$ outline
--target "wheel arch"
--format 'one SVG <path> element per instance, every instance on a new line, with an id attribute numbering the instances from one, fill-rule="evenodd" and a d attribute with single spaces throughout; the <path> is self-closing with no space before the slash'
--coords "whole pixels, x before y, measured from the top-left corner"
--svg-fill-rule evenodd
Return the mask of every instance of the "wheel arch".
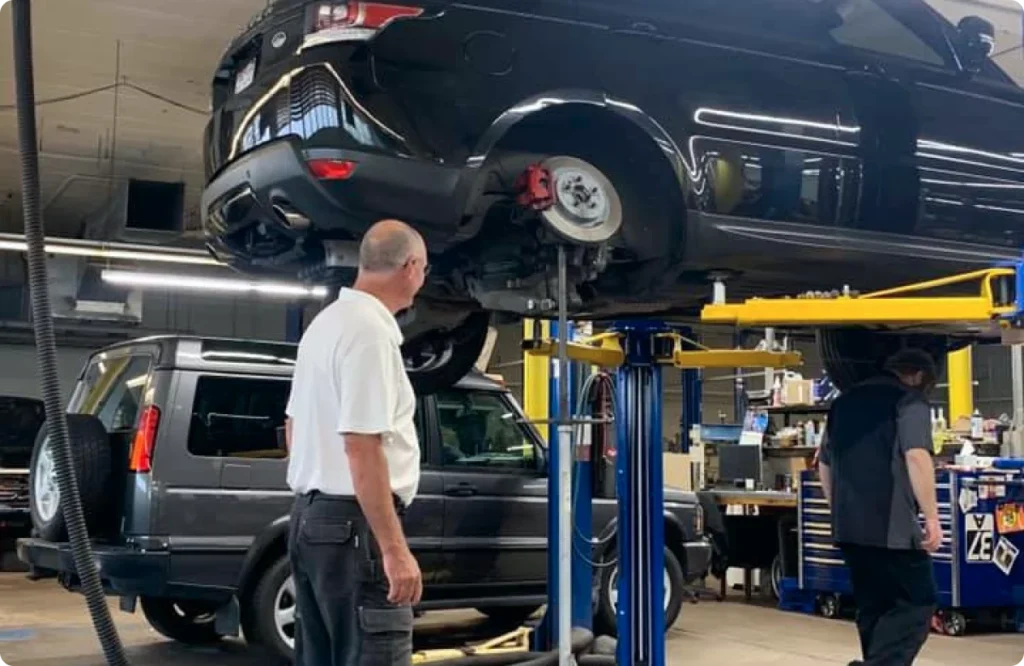
<path id="1" fill-rule="evenodd" d="M 629 243 L 643 254 L 657 255 L 671 247 L 681 249 L 684 242 L 687 202 L 695 173 L 670 135 L 658 122 L 634 104 L 591 91 L 554 91 L 527 98 L 499 116 L 483 134 L 467 160 L 460 185 L 465 212 L 471 217 L 485 199 L 484 192 L 489 178 L 483 177 L 505 151 L 528 154 L 573 154 L 576 146 L 585 154 L 574 155 L 592 162 L 616 183 L 627 182 L 626 189 L 633 191 L 642 211 L 633 218 L 671 220 L 660 237 L 652 236 L 650 230 L 623 228 Z"/>
<path id="2" fill-rule="evenodd" d="M 481 168 L 498 145 L 513 129 L 529 118 L 536 118 L 538 114 L 554 109 L 571 110 L 610 114 L 628 122 L 645 133 L 663 154 L 674 174 L 681 191 L 685 191 L 695 173 L 694 167 L 689 165 L 672 137 L 656 120 L 633 103 L 608 96 L 601 92 L 579 89 L 564 89 L 540 93 L 524 99 L 497 117 L 477 142 L 465 165 L 471 170 Z"/>
<path id="3" fill-rule="evenodd" d="M 287 555 L 287 540 L 290 517 L 286 515 L 275 520 L 269 525 L 256 537 L 245 556 L 238 579 L 236 591 L 240 602 L 250 596 L 258 583 L 263 572 L 275 561 L 281 557 Z"/>
<path id="4" fill-rule="evenodd" d="M 664 544 L 675 556 L 682 568 L 685 577 L 687 569 L 685 544 L 687 539 L 686 532 L 679 518 L 669 511 L 664 511 Z M 618 539 L 617 526 L 617 517 L 613 517 L 601 531 L 598 537 L 600 544 L 595 555 L 595 561 L 599 562 L 611 549 L 616 547 Z"/>

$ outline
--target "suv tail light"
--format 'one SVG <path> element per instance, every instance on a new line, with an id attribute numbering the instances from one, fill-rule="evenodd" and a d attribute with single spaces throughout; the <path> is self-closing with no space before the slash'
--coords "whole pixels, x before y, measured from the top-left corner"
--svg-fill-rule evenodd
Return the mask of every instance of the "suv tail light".
<path id="1" fill-rule="evenodd" d="M 139 425 L 131 449 L 129 463 L 129 471 L 140 473 L 147 473 L 151 471 L 152 454 L 157 435 L 160 417 L 160 411 L 157 407 L 150 405 L 143 410 Z"/>
<path id="2" fill-rule="evenodd" d="M 703 507 L 699 504 L 695 505 L 694 520 L 695 537 L 700 538 L 704 533 L 704 512 Z"/>
<path id="3" fill-rule="evenodd" d="M 365 41 L 397 18 L 420 16 L 424 12 L 422 7 L 371 2 L 352 1 L 314 2 L 310 7 L 308 17 L 306 46 L 337 41 Z"/>
<path id="4" fill-rule="evenodd" d="M 349 160 L 331 159 L 315 158 L 307 161 L 307 165 L 316 178 L 324 180 L 346 180 L 352 176 L 356 167 L 356 162 Z"/>

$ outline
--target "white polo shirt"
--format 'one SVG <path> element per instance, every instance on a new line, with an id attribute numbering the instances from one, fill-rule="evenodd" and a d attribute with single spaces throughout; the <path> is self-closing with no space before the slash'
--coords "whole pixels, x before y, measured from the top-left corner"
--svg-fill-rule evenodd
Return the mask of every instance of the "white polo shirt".
<path id="1" fill-rule="evenodd" d="M 300 494 L 316 490 L 331 495 L 356 496 L 342 433 L 380 434 L 388 466 L 391 489 L 407 506 L 413 501 L 418 487 L 420 472 L 420 450 L 414 423 L 415 396 L 403 364 L 400 348 L 403 336 L 394 316 L 376 297 L 354 289 L 342 289 L 336 301 L 325 308 L 311 322 L 300 341 L 292 386 L 286 412 L 292 422 L 291 447 L 287 481 L 292 490 Z"/>

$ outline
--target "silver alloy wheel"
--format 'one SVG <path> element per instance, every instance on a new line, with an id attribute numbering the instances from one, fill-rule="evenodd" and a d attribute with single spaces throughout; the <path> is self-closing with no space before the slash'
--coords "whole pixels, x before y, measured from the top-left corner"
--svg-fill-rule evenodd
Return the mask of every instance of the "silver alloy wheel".
<path id="1" fill-rule="evenodd" d="M 551 174 L 551 182 L 555 200 L 551 207 L 541 212 L 542 218 L 554 232 L 569 242 L 586 245 L 604 244 L 620 230 L 623 214 L 621 200 L 611 181 L 593 165 L 574 157 L 559 156 L 546 159 L 541 163 Z"/>
<path id="2" fill-rule="evenodd" d="M 615 566 L 609 579 L 608 600 L 613 611 L 617 612 L 618 592 L 618 579 L 619 571 L 618 566 Z M 671 579 L 667 568 L 665 568 L 663 577 L 664 591 L 664 609 L 667 613 L 671 598 Z"/>
<path id="3" fill-rule="evenodd" d="M 50 440 L 46 439 L 42 445 L 36 461 L 32 500 L 35 504 L 37 513 L 40 519 L 45 522 L 53 520 L 59 510 L 60 504 L 60 491 L 56 473 L 56 468 Z"/>
<path id="4" fill-rule="evenodd" d="M 290 574 L 276 593 L 273 607 L 274 615 L 274 625 L 282 641 L 290 648 L 294 650 L 295 646 L 295 625 L 296 603 L 294 577 Z"/>

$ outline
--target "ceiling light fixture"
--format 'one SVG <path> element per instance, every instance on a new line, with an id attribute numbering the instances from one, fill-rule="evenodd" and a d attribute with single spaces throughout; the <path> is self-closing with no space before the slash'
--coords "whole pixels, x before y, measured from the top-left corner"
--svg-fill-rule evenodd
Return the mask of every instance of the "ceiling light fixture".
<path id="1" fill-rule="evenodd" d="M 167 263 L 191 265 L 224 266 L 221 262 L 203 252 L 182 250 L 166 250 L 154 251 L 131 249 L 131 246 L 121 247 L 114 245 L 98 243 L 60 243 L 46 242 L 45 253 L 56 255 L 75 256 L 99 259 L 134 261 L 153 263 Z M 8 238 L 0 238 L 0 250 L 25 253 L 27 249 L 26 240 Z"/>
<path id="2" fill-rule="evenodd" d="M 259 282 L 231 279 L 147 273 L 115 270 L 103 270 L 100 275 L 103 281 L 115 285 L 142 288 L 157 288 L 214 293 L 227 293 L 299 298 L 321 299 L 327 297 L 327 288 L 322 286 L 308 286 L 297 284 Z"/>

